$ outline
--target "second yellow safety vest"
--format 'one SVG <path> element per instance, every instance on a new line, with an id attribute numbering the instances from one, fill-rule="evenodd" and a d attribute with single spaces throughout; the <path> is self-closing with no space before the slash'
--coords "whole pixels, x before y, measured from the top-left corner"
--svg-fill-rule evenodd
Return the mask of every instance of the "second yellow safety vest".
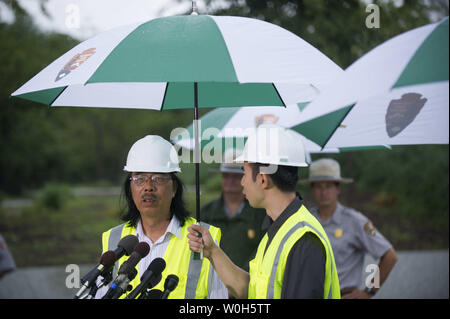
<path id="1" fill-rule="evenodd" d="M 321 241 L 326 251 L 326 262 L 324 288 L 323 298 L 327 298 L 340 299 L 340 294 L 339 281 L 332 249 L 327 236 L 323 228 L 317 219 L 302 205 L 298 211 L 288 218 L 277 232 L 267 248 L 268 238 L 267 233 L 260 242 L 255 258 L 250 263 L 250 278 L 248 295 L 249 299 L 277 299 L 281 298 L 282 287 L 287 259 L 291 249 L 298 240 L 307 232 L 311 232 L 317 236 Z"/>

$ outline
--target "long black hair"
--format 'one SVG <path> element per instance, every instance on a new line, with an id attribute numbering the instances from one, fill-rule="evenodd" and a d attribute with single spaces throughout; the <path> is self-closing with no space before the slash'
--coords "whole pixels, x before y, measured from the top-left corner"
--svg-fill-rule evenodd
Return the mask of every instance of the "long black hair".
<path id="1" fill-rule="evenodd" d="M 129 225 L 135 228 L 140 217 L 140 213 L 135 204 L 133 200 L 131 191 L 130 182 L 131 173 L 128 173 L 123 184 L 123 188 L 121 198 L 124 198 L 126 206 L 123 208 L 123 212 L 121 216 L 121 220 L 128 222 Z M 181 180 L 177 177 L 175 173 L 170 173 L 173 182 L 176 183 L 176 192 L 174 197 L 172 200 L 170 208 L 171 215 L 170 218 L 174 216 L 180 221 L 180 227 L 184 225 L 185 221 L 189 216 L 190 214 L 186 207 L 183 197 L 184 185 Z"/>

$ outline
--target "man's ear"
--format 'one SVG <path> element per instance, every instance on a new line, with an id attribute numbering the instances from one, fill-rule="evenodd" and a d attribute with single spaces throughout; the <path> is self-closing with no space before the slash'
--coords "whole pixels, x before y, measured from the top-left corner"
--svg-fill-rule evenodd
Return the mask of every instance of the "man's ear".
<path id="1" fill-rule="evenodd" d="M 257 175 L 261 177 L 260 182 L 263 189 L 268 189 L 272 188 L 274 184 L 273 183 L 272 179 L 270 178 L 268 174 L 260 173 L 261 174 Z"/>

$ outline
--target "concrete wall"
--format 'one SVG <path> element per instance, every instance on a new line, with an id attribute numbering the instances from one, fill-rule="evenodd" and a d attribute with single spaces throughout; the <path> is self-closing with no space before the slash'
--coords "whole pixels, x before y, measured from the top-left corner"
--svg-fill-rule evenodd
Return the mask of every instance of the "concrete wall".
<path id="1" fill-rule="evenodd" d="M 398 261 L 384 284 L 374 298 L 379 299 L 449 299 L 449 250 L 444 251 L 404 251 L 398 252 Z M 366 256 L 365 261 L 365 265 L 376 263 L 370 256 Z M 364 273 L 363 278 L 367 277 L 368 273 Z"/>
<path id="2" fill-rule="evenodd" d="M 398 251 L 399 260 L 385 283 L 375 298 L 380 299 L 394 299 L 398 298 L 405 299 L 416 299 L 428 298 L 436 299 L 449 299 L 449 250 L 442 251 Z M 66 279 L 69 274 L 65 271 L 67 266 L 56 266 L 50 267 L 22 268 L 6 275 L 0 280 L 0 298 L 20 299 L 24 298 L 31 299 L 43 298 L 48 299 L 72 298 L 79 289 L 67 289 L 66 284 Z M 80 272 L 81 277 L 89 271 L 94 265 L 80 265 Z M 376 263 L 370 256 L 366 256 L 365 265 Z M 364 273 L 364 279 L 370 273 Z"/>

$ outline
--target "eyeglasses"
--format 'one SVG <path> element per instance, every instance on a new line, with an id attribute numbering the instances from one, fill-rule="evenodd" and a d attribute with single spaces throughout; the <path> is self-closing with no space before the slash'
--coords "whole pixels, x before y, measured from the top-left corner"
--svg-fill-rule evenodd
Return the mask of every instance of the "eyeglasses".
<path id="1" fill-rule="evenodd" d="M 149 179 L 156 185 L 161 185 L 165 184 L 170 180 L 173 178 L 171 176 L 157 175 L 150 175 L 152 176 L 144 175 L 135 175 L 130 177 L 130 181 L 134 183 L 136 186 L 140 187 L 147 183 L 148 179 Z"/>

